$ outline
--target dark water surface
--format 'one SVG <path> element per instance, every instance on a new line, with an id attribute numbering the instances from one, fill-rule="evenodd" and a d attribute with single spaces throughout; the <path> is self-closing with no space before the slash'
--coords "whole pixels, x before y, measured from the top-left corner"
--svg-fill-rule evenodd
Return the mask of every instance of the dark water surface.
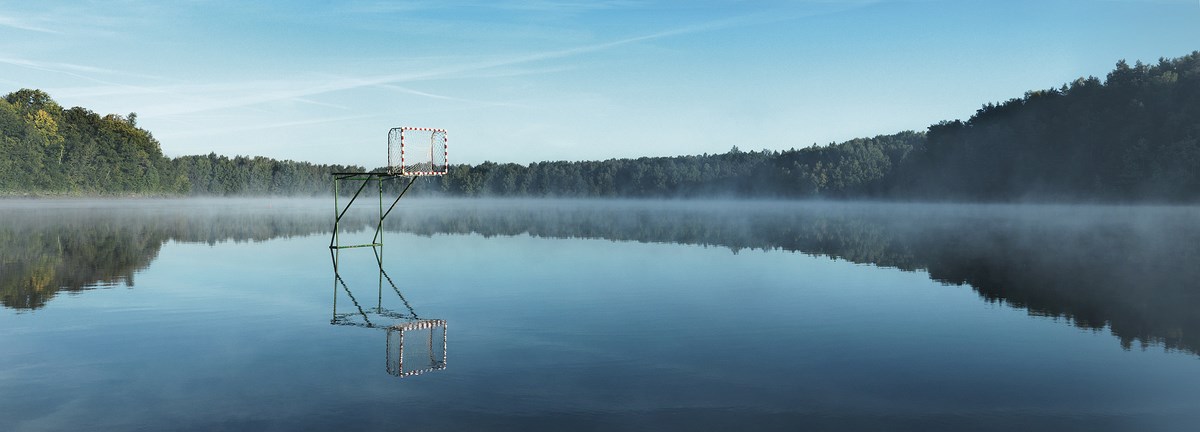
<path id="1" fill-rule="evenodd" d="M 332 200 L 0 201 L 0 431 L 117 430 L 1071 430 L 1200 430 L 1200 209 L 1191 207 L 983 206 L 726 202 L 530 201 L 409 201 L 388 221 L 383 250 L 351 249 L 329 254 Z M 370 208 L 345 225 L 344 244 L 371 239 Z"/>

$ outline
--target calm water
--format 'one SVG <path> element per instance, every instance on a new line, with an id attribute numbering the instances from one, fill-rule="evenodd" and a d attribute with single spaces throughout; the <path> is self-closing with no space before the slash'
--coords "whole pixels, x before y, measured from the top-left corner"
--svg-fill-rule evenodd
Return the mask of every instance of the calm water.
<path id="1" fill-rule="evenodd" d="M 721 202 L 485 201 L 408 201 L 386 227 L 384 248 L 329 251 L 332 202 L 238 200 L 234 201 L 0 201 L 0 431 L 111 430 L 1198 430 L 1200 413 L 1200 208 L 812 204 Z M 368 209 L 346 225 L 342 243 L 370 240 Z"/>

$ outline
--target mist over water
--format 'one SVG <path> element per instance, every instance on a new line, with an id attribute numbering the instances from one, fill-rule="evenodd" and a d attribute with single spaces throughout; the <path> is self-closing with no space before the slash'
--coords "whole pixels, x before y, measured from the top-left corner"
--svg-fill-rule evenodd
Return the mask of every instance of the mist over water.
<path id="1" fill-rule="evenodd" d="M 328 251 L 334 210 L 331 200 L 250 200 L 0 201 L 0 328 L 54 329 L 61 309 L 101 312 L 120 295 L 108 290 L 125 286 L 175 312 L 203 308 L 235 322 L 265 320 L 291 326 L 328 322 L 325 302 L 333 280 L 335 321 L 356 319 L 377 295 L 382 303 L 395 290 L 394 314 L 447 319 L 449 367 L 408 381 L 437 397 L 461 397 L 469 391 L 529 398 L 527 418 L 480 406 L 468 396 L 460 423 L 430 413 L 419 416 L 426 425 L 448 429 L 496 422 L 514 430 L 605 424 L 617 429 L 641 428 L 580 413 L 625 414 L 641 425 L 759 424 L 763 430 L 804 420 L 835 428 L 868 429 L 890 424 L 926 430 L 977 429 L 975 419 L 990 419 L 996 427 L 1067 426 L 1071 417 L 1099 430 L 1166 430 L 1191 417 L 1170 404 L 1128 406 L 1130 385 L 1185 405 L 1200 400 L 1186 380 L 1168 386 L 1160 375 L 1139 377 L 1142 362 L 1166 362 L 1161 371 L 1200 372 L 1200 269 L 1200 207 L 981 205 L 741 201 L 510 200 L 403 200 L 384 224 L 384 251 L 342 251 L 341 279 L 332 279 Z M 647 359 L 673 365 L 661 383 L 662 388 L 704 390 L 693 397 L 651 392 L 644 408 L 634 410 L 596 396 L 596 391 L 623 394 L 624 373 L 606 385 L 596 381 L 605 364 L 576 358 L 573 350 L 596 351 L 615 365 Z M 1043 380 L 1068 392 L 1095 391 L 1094 405 L 1129 411 L 1090 414 L 1065 406 L 1052 392 L 1032 399 L 1051 407 L 1036 412 L 1023 405 L 1005 407 L 1009 391 L 1031 390 L 982 378 L 988 373 L 1014 381 Z M 994 356 L 1010 357 L 1010 371 L 960 371 L 962 384 L 909 389 L 910 381 L 943 382 L 936 365 L 948 349 L 964 364 L 992 364 Z M 370 199 L 352 210 L 339 230 L 345 244 L 372 239 L 379 210 Z M 532 385 L 476 375 L 488 357 L 493 365 L 536 374 L 515 362 L 530 362 L 565 381 Z M 314 337 L 345 347 L 350 339 L 375 338 L 346 349 L 384 353 L 384 336 L 360 327 L 354 337 L 320 327 Z M 718 353 L 700 354 L 714 342 L 701 337 L 702 322 L 752 322 L 770 341 L 737 326 L 716 330 Z M 713 368 L 749 362 L 760 371 L 733 373 L 729 386 L 708 381 Z M 400 391 L 377 377 L 383 366 L 341 379 L 363 380 L 373 392 Z M 808 376 L 850 380 L 855 372 L 880 380 L 877 385 L 818 383 Z M 1126 374 L 1122 385 L 1069 378 L 1071 374 Z M 0 342 L 29 347 L 41 346 L 18 332 L 0 330 Z M 0 395 L 13 395 L 19 383 L 63 388 L 40 378 L 0 385 Z M 977 394 L 980 405 L 949 403 L 956 393 Z M 189 325 L 149 313 L 139 319 L 176 327 Z M 251 314 L 228 300 L 243 298 L 260 306 Z M 911 342 L 900 348 L 880 336 L 894 332 Z M 12 355 L 0 359 L 18 367 L 31 358 Z M 930 399 L 929 403 L 900 408 L 897 401 Z M 704 395 L 723 390 L 728 406 Z M 521 361 L 506 354 L 518 347 L 530 357 Z M 1100 356 L 1107 360 L 1079 363 L 1078 355 Z M 178 295 L 191 300 L 177 304 L 160 298 Z M 1001 316 L 981 304 L 1019 313 Z M 878 375 L 896 368 L 909 378 Z M 312 373 L 300 358 L 291 367 Z M 328 354 L 309 354 L 310 361 L 323 362 Z M 701 415 L 700 406 L 725 407 Z M 771 382 L 792 382 L 788 388 L 772 388 Z M 672 413 L 670 400 L 688 407 Z M 932 325 L 929 313 L 948 317 Z M 43 347 L 19 350 L 35 357 Z M 873 315 L 893 320 L 875 325 Z M 240 272 L 247 282 L 227 278 Z"/>
<path id="2" fill-rule="evenodd" d="M 743 201 L 532 200 L 407 200 L 385 221 L 384 229 L 424 235 L 522 236 L 684 244 L 726 248 L 732 252 L 782 250 L 928 274 L 933 281 L 971 287 L 985 300 L 1028 310 L 1033 315 L 1055 317 L 1081 327 L 1112 330 L 1124 345 L 1156 343 L 1200 353 L 1200 319 L 1190 312 L 1200 305 L 1200 238 L 1200 207 L 1180 206 L 978 205 Z M 45 200 L 0 202 L 2 213 L 0 263 L 5 266 L 4 305 L 13 308 L 39 308 L 57 290 L 72 291 L 133 281 L 133 274 L 151 265 L 164 242 L 212 244 L 331 234 L 332 204 L 321 199 L 194 199 L 190 200 Z M 342 223 L 340 232 L 348 241 L 368 239 L 377 219 L 376 208 L 359 203 Z M 57 262 L 51 281 L 37 276 L 49 262 Z"/>

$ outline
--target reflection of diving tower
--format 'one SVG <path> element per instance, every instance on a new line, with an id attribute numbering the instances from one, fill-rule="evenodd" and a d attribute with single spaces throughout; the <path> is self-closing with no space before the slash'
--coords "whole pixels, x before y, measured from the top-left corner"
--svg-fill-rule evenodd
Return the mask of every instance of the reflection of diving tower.
<path id="1" fill-rule="evenodd" d="M 383 267 L 382 247 L 372 247 L 378 268 L 377 302 L 374 307 L 363 305 L 343 278 L 339 268 L 340 250 L 334 249 L 330 250 L 334 273 L 333 315 L 330 323 L 334 325 L 351 326 L 387 330 L 386 367 L 388 373 L 401 378 L 438 370 L 445 369 L 447 356 L 447 326 L 445 320 L 420 318 Z M 398 311 L 384 306 L 384 285 L 385 281 L 406 310 Z M 338 300 L 344 295 L 352 304 L 354 308 L 347 312 L 338 312 Z"/>

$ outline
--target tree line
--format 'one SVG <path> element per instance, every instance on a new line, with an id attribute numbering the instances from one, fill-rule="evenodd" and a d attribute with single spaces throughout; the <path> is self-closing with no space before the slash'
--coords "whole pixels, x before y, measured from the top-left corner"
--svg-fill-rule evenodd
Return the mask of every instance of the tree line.
<path id="1" fill-rule="evenodd" d="M 6 95 L 0 102 L 0 195 L 40 194 L 53 195 L 303 195 L 327 192 L 330 188 L 329 172 L 362 171 L 362 167 L 318 164 L 260 157 L 201 155 L 172 158 L 164 156 L 160 144 L 149 131 L 138 127 L 136 113 L 102 115 L 80 107 L 64 109 L 42 90 L 24 89 Z"/>
<path id="2" fill-rule="evenodd" d="M 100 115 L 80 107 L 63 109 L 43 91 L 24 89 L 6 95 L 0 105 L 0 193 L 64 193 L 71 192 L 84 194 L 123 193 L 185 193 L 190 190 L 185 179 L 174 170 L 169 159 L 163 157 L 159 144 L 149 132 L 136 127 L 136 116 Z"/>
<path id="3" fill-rule="evenodd" d="M 1156 65 L 1120 61 L 1103 82 L 1095 77 L 1081 78 L 1058 88 L 1027 92 L 1023 97 L 984 106 L 966 121 L 945 121 L 929 127 L 924 147 L 913 157 L 892 187 L 895 192 L 925 197 L 1009 200 L 1031 197 L 1044 199 L 1083 198 L 1102 200 L 1195 200 L 1200 197 L 1200 80 L 1200 51 L 1175 59 L 1160 59 Z"/>
<path id="4" fill-rule="evenodd" d="M 735 146 L 728 153 L 669 157 L 650 157 L 574 162 L 569 161 L 541 162 L 525 165 L 488 163 L 452 166 L 447 175 L 426 184 L 417 192 L 440 193 L 458 196 L 606 197 L 881 197 L 897 163 L 901 162 L 915 149 L 922 145 L 924 133 L 909 132 L 858 139 L 828 146 L 785 150 L 743 151 Z"/>
<path id="5" fill-rule="evenodd" d="M 1200 194 L 1200 52 L 1151 64 L 1119 62 L 1104 80 L 1094 77 L 1079 78 L 1058 88 L 1034 91 L 1001 103 L 988 103 L 966 120 L 944 121 L 921 130 L 788 150 L 742 150 L 735 147 L 726 153 L 595 161 L 554 161 L 523 164 L 489 162 L 451 166 L 446 176 L 416 182 L 412 193 L 456 196 L 589 197 L 694 197 L 857 198 L 922 200 L 1009 201 L 1025 200 L 1196 201 Z M 259 157 L 202 155 L 167 158 L 149 131 L 137 127 L 135 114 L 102 116 L 83 108 L 63 109 L 41 90 L 22 89 L 0 100 L 0 194 L 146 194 L 226 196 L 237 195 L 315 195 L 331 193 L 329 172 L 364 171 L 364 167 L 327 165 Z M 394 181 L 388 188 L 397 190 L 404 185 Z"/>
<path id="6" fill-rule="evenodd" d="M 1104 80 L 1094 77 L 1080 78 L 1056 88 L 1028 92 L 1024 95 L 998 104 L 988 103 L 966 120 L 943 121 L 922 132 L 911 131 L 785 151 L 741 151 L 735 147 L 726 154 L 577 162 L 543 162 L 526 165 L 489 163 L 454 167 L 435 189 L 452 195 L 477 196 L 660 197 L 729 196 L 804 198 L 854 198 L 950 201 L 1149 201 L 1194 202 L 1200 199 L 1200 51 L 1179 58 L 1159 60 L 1156 64 L 1118 62 Z"/>

